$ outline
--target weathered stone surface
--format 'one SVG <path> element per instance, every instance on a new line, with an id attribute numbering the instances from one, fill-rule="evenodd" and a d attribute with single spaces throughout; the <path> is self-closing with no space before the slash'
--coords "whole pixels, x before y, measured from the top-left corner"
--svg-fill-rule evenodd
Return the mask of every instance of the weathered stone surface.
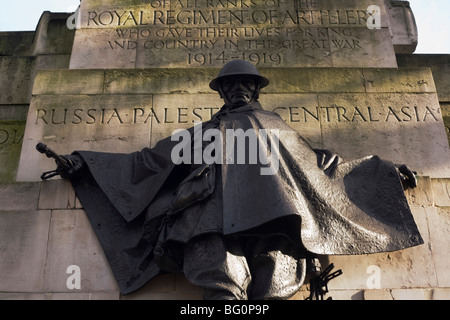
<path id="1" fill-rule="evenodd" d="M 450 243 L 450 207 L 444 207 L 440 208 L 430 208 L 427 216 L 430 232 L 431 247 L 433 255 L 433 261 L 435 265 L 438 287 L 450 287 L 450 266 L 448 258 L 450 254 L 449 241 Z"/>
<path id="2" fill-rule="evenodd" d="M 381 69 L 367 68 L 363 70 L 363 75 L 365 88 L 367 93 L 436 93 L 436 88 L 434 79 L 432 73 L 426 68 L 400 68 L 394 72 L 389 69 Z"/>
<path id="3" fill-rule="evenodd" d="M 298 292 L 288 300 L 304 300 L 309 297 L 310 294 L 309 289 L 309 284 L 304 284 Z"/>
<path id="4" fill-rule="evenodd" d="M 126 95 L 100 95 L 96 96 L 78 95 L 42 95 L 34 98 L 29 112 L 19 167 L 17 181 L 38 181 L 42 172 L 55 169 L 54 161 L 37 152 L 35 146 L 40 141 L 46 143 L 52 149 L 61 154 L 69 154 L 75 150 L 102 150 L 112 152 L 131 152 L 139 150 L 150 145 L 150 122 L 136 121 L 140 109 L 148 109 L 152 104 L 152 95 L 135 95 L 132 100 Z"/>
<path id="5" fill-rule="evenodd" d="M 29 104 L 10 104 L 6 105 L 1 105 L 0 110 L 0 117 L 1 121 L 23 121 L 25 125 L 25 123 L 27 116 L 28 112 Z"/>
<path id="6" fill-rule="evenodd" d="M 443 207 L 450 207 L 450 179 L 434 179 L 433 178 L 432 183 L 433 192 L 435 196 L 435 202 L 436 206 Z"/>
<path id="7" fill-rule="evenodd" d="M 250 61 L 259 66 L 326 67 L 396 67 L 395 55 L 389 28 L 390 23 L 383 0 L 343 1 L 316 0 L 310 1 L 243 1 L 227 2 L 199 0 L 195 1 L 161 1 L 149 3 L 145 1 L 129 1 L 118 4 L 113 1 L 100 2 L 92 0 L 83 2 L 80 11 L 80 28 L 76 32 L 70 68 L 130 68 L 169 67 L 219 67 L 229 60 L 239 58 Z M 378 11 L 366 11 L 370 5 L 378 5 Z"/>
<path id="8" fill-rule="evenodd" d="M 395 300 L 430 300 L 430 298 L 429 294 L 426 290 L 422 289 L 395 289 L 391 290 L 391 292 L 394 301 Z"/>
<path id="9" fill-rule="evenodd" d="M 33 95 L 56 95 L 63 94 L 67 95 L 72 94 L 81 94 L 85 95 L 94 94 L 102 94 L 103 90 L 104 70 L 74 70 L 70 72 L 67 70 L 40 70 L 37 74 L 35 78 L 33 90 Z"/>
<path id="10" fill-rule="evenodd" d="M 364 298 L 363 291 L 361 290 L 329 290 L 331 291 L 324 296 L 326 300 L 329 296 L 330 297 L 334 300 L 363 300 Z"/>
<path id="11" fill-rule="evenodd" d="M 0 211 L 0 287 L 0 292 L 42 292 L 47 252 L 47 245 L 50 222 L 51 212 L 46 210 L 40 211 Z"/>
<path id="12" fill-rule="evenodd" d="M 36 70 L 55 69 L 67 69 L 69 68 L 70 60 L 70 54 L 59 54 L 57 55 L 40 55 L 36 57 Z"/>
<path id="13" fill-rule="evenodd" d="M 395 252 L 369 255 L 355 256 L 332 256 L 322 257 L 321 261 L 324 268 L 329 263 L 334 263 L 336 269 L 343 269 L 343 274 L 329 283 L 330 290 L 369 289 L 385 289 L 409 287 L 422 287 L 426 288 L 437 287 L 438 283 L 435 273 L 435 265 L 433 259 L 433 255 L 429 247 L 433 242 L 428 232 L 428 225 L 427 220 L 432 214 L 428 208 L 416 207 L 412 207 L 414 218 L 425 243 L 423 245 Z"/>
<path id="14" fill-rule="evenodd" d="M 75 208 L 75 193 L 69 181 L 60 179 L 58 180 L 49 180 L 41 182 L 41 188 L 38 207 L 40 209 L 66 209 Z"/>
<path id="15" fill-rule="evenodd" d="M 390 290 L 384 289 L 376 290 L 378 289 L 374 289 L 370 290 L 364 290 L 364 300 L 393 300 L 392 294 L 391 294 Z"/>
<path id="16" fill-rule="evenodd" d="M 67 28 L 66 22 L 70 15 L 70 13 L 53 13 L 49 11 L 44 11 L 39 21 L 36 31 L 32 47 L 32 55 L 38 55 L 71 54 L 74 38 L 74 30 Z"/>
<path id="17" fill-rule="evenodd" d="M 135 68 L 136 64 L 136 50 L 114 50 L 110 48 L 108 42 L 103 39 L 114 39 L 117 33 L 115 30 L 98 30 L 80 29 L 76 31 L 76 35 L 73 47 L 73 53 L 70 63 L 70 69 L 86 69 L 109 68 Z"/>
<path id="18" fill-rule="evenodd" d="M 160 275 L 152 280 L 139 290 L 131 294 L 121 296 L 121 300 L 194 300 L 202 300 L 203 289 L 196 287 L 189 283 L 183 275 L 168 274 L 166 275 Z"/>
<path id="19" fill-rule="evenodd" d="M 390 36 L 390 32 L 388 28 L 383 28 L 377 32 L 369 31 L 363 28 L 348 29 L 348 31 L 352 36 L 348 39 L 344 39 L 340 36 L 336 37 L 334 40 L 332 35 L 329 41 L 332 43 L 330 53 L 332 60 L 331 67 L 357 67 L 372 68 L 374 67 L 387 68 L 396 66 L 395 54 Z M 341 43 L 344 40 L 343 44 L 336 45 L 337 43 Z"/>
<path id="20" fill-rule="evenodd" d="M 389 17 L 390 27 L 392 35 L 394 47 L 396 53 L 405 53 L 412 54 L 416 49 L 418 42 L 418 30 L 414 15 L 411 9 L 409 1 L 395 1 L 389 0 L 385 1 Z"/>
<path id="21" fill-rule="evenodd" d="M 425 177 L 417 176 L 417 187 L 413 189 L 409 189 L 404 192 L 407 198 L 409 205 L 419 205 L 426 206 L 430 207 L 434 205 L 435 197 L 433 192 L 432 183 L 431 179 L 429 177 Z"/>
<path id="22" fill-rule="evenodd" d="M 431 295 L 433 300 L 450 300 L 450 288 L 438 288 L 430 290 L 431 291 Z"/>
<path id="23" fill-rule="evenodd" d="M 431 69 L 436 86 L 438 95 L 441 102 L 450 102 L 450 54 L 419 54 L 409 55 L 403 54 L 397 56 L 399 67 L 427 67 Z"/>
<path id="24" fill-rule="evenodd" d="M 44 279 L 44 292 L 96 292 L 94 291 L 118 292 L 118 288 L 102 249 L 94 232 L 83 210 L 54 210 L 52 213 L 46 267 L 46 271 Z M 72 275 L 72 271 L 67 273 L 68 266 L 77 265 L 80 271 L 81 289 L 72 289 L 67 287 L 67 279 Z"/>
<path id="25" fill-rule="evenodd" d="M 170 93 L 174 94 L 191 93 L 211 93 L 209 86 L 209 81 L 217 76 L 219 70 L 213 69 L 175 69 L 163 68 L 153 69 L 122 70 L 118 69 L 110 70 L 105 70 L 104 94 L 147 94 Z"/>
<path id="26" fill-rule="evenodd" d="M 323 296 L 325 300 L 330 298 L 333 300 L 363 300 L 364 298 L 363 291 L 361 290 L 331 290 Z M 306 285 L 292 297 L 288 300 L 304 300 L 310 297 L 309 285 Z M 309 288 L 304 288 L 307 287 Z"/>
<path id="27" fill-rule="evenodd" d="M 37 209 L 40 189 L 40 183 L 30 182 L 24 183 L 0 183 L 0 207 L 2 211 L 33 211 Z"/>
<path id="28" fill-rule="evenodd" d="M 373 154 L 396 163 L 405 163 L 421 175 L 435 177 L 446 177 L 450 175 L 450 152 L 445 134 L 440 107 L 435 94 L 319 94 L 319 106 L 322 115 L 321 128 L 324 148 L 333 150 L 343 157 L 352 158 Z"/>
<path id="29" fill-rule="evenodd" d="M 40 70 L 37 74 L 33 90 L 33 95 L 40 95 L 97 94 L 146 94 L 169 93 L 175 94 L 192 93 L 212 93 L 208 83 L 219 74 L 219 68 L 198 68 L 194 69 L 176 68 L 149 68 L 145 69 L 116 69 L 100 70 L 96 69 L 84 70 Z M 270 80 L 270 85 L 264 89 L 262 93 L 385 93 L 435 93 L 436 89 L 432 74 L 428 68 L 400 68 L 395 70 L 388 68 L 299 68 L 289 67 L 268 68 L 260 67 L 260 73 Z"/>
<path id="30" fill-rule="evenodd" d="M 35 32 L 31 31 L 19 31 L 15 32 L 0 32 L 0 56 L 9 56 L 20 55 L 22 52 L 30 47 L 33 41 Z"/>
<path id="31" fill-rule="evenodd" d="M 120 295 L 118 292 L 102 292 L 62 293 L 49 292 L 35 293 L 22 293 L 0 293 L 0 300 L 118 300 Z"/>
<path id="32" fill-rule="evenodd" d="M 35 68 L 35 57 L 16 57 L 0 56 L 0 104 L 28 104 L 31 98 L 32 84 L 31 80 L 34 76 Z"/>
<path id="33" fill-rule="evenodd" d="M 0 120 L 0 164 L 1 162 L 0 171 L 0 181 L 5 182 L 11 182 L 15 181 L 21 150 L 25 127 L 25 121 L 13 121 L 9 120 L 5 121 Z"/>
<path id="34" fill-rule="evenodd" d="M 366 92 L 364 84 L 364 78 L 363 69 L 353 68 L 341 68 L 337 69 L 329 68 L 261 68 L 260 71 L 264 76 L 270 80 L 270 85 L 262 91 L 266 93 L 313 93 L 322 92 L 335 93 L 358 92 L 362 93 Z"/>
<path id="35" fill-rule="evenodd" d="M 450 143 L 450 103 L 441 103 L 441 108 L 443 116 L 445 128 L 447 135 L 449 143 Z"/>

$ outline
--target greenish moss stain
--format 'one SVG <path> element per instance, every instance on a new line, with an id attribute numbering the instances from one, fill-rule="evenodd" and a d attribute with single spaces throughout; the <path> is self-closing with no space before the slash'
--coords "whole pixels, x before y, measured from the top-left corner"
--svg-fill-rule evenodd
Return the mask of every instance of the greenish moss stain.
<path id="1" fill-rule="evenodd" d="M 442 104 L 441 106 L 443 118 L 444 123 L 448 139 L 450 145 L 450 104 Z"/>
<path id="2" fill-rule="evenodd" d="M 15 181 L 22 145 L 26 121 L 16 121 L 0 120 L 0 164 L 1 162 L 0 171 L 0 182 L 11 182 Z"/>

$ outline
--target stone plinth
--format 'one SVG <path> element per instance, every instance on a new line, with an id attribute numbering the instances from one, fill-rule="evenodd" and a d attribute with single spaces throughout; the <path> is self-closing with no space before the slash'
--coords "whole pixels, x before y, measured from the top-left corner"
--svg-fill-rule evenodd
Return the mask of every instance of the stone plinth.
<path id="1" fill-rule="evenodd" d="M 1 277 L 0 286 L 0 299 L 77 299 L 124 299 L 128 300 L 147 299 L 152 300 L 201 299 L 203 290 L 190 284 L 182 275 L 171 274 L 158 276 L 139 290 L 129 295 L 121 296 L 103 252 L 68 181 L 60 180 L 33 183 L 0 183 L 0 239 L 3 243 L 0 264 Z M 320 256 L 323 268 L 332 262 L 336 269 L 343 269 L 343 274 L 330 282 L 327 296 L 337 300 L 363 299 L 368 300 L 448 300 L 450 296 L 450 284 L 448 256 L 450 197 L 447 191 L 450 179 L 431 179 L 427 177 L 419 177 L 419 187 L 406 193 L 416 222 L 425 241 L 424 245 L 396 252 L 357 256 Z M 70 266 L 79 266 L 80 287 L 76 288 L 66 285 L 73 273 L 67 271 Z M 307 282 L 292 299 L 304 300 L 309 295 Z"/>
<path id="2" fill-rule="evenodd" d="M 232 59 L 244 59 L 262 67 L 397 67 L 390 27 L 390 19 L 383 0 L 341 1 L 319 0 L 249 0 L 231 1 L 207 0 L 121 1 L 102 1 L 86 0 L 81 3 L 79 18 L 79 28 L 76 32 L 70 68 L 76 69 L 111 68 L 198 67 L 218 67 Z"/>

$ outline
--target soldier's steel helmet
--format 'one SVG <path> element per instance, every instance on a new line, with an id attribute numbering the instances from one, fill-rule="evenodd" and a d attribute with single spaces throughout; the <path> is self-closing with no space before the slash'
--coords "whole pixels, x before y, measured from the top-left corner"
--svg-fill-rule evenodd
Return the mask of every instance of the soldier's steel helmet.
<path id="1" fill-rule="evenodd" d="M 264 88 L 269 84 L 269 80 L 261 75 L 255 66 L 249 62 L 241 60 L 233 60 L 224 65 L 224 66 L 220 71 L 218 77 L 212 80 L 209 85 L 211 89 L 217 91 L 219 90 L 220 80 L 226 77 L 233 76 L 252 76 L 258 79 L 259 81 L 260 88 Z"/>

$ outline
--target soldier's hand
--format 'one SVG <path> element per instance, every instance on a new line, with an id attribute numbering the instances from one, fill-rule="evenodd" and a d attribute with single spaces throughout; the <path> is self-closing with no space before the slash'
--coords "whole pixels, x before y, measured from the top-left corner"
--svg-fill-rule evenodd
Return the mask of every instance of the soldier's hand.
<path id="1" fill-rule="evenodd" d="M 412 171 L 405 165 L 400 165 L 397 167 L 403 186 L 404 190 L 406 190 L 409 188 L 413 189 L 417 187 L 417 179 L 415 175 L 417 173 Z"/>
<path id="2" fill-rule="evenodd" d="M 83 159 L 80 156 L 71 154 L 73 155 L 67 155 L 61 156 L 65 161 L 64 167 L 60 162 L 56 161 L 57 167 L 56 172 L 64 179 L 69 179 L 72 177 L 83 167 L 84 163 Z"/>

